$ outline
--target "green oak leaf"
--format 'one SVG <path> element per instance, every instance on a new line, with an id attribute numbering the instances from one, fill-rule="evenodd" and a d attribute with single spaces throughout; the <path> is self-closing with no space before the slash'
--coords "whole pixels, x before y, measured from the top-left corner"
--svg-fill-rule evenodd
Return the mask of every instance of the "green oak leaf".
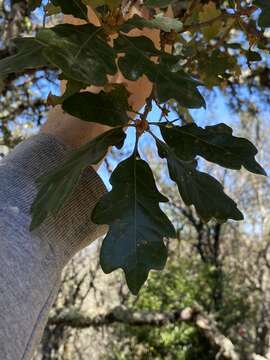
<path id="1" fill-rule="evenodd" d="M 236 137 L 232 135 L 232 129 L 228 126 L 222 123 L 217 125 L 202 128 L 193 123 L 181 127 L 177 126 L 170 127 L 163 124 L 160 125 L 161 134 L 168 145 L 173 148 L 177 156 L 183 160 L 193 160 L 196 156 L 200 156 L 211 162 L 216 163 L 224 167 L 234 169 L 239 169 L 243 166 L 248 170 L 254 173 L 259 174 L 266 175 L 264 169 L 259 165 L 255 159 L 255 156 L 258 152 L 255 146 L 248 140 L 244 138 Z"/>
<path id="2" fill-rule="evenodd" d="M 158 56 L 162 53 L 156 49 L 153 43 L 149 38 L 144 36 L 136 37 L 130 37 L 121 35 L 114 41 L 114 48 L 120 53 L 125 53 L 125 56 L 120 58 L 118 62 L 119 67 L 124 76 L 128 79 L 134 81 L 140 78 L 143 74 L 147 74 L 148 78 L 150 73 L 154 71 L 154 62 L 150 60 L 150 57 Z"/>
<path id="3" fill-rule="evenodd" d="M 219 221 L 227 221 L 228 219 L 241 220 L 243 219 L 243 215 L 237 207 L 236 203 L 227 195 L 223 192 L 223 187 L 216 179 L 209 175 L 196 169 L 196 162 L 182 160 L 177 156 L 173 150 L 164 145 L 160 142 L 157 142 L 159 153 L 161 157 L 166 157 L 168 165 L 169 173 L 171 179 L 176 182 L 180 194 L 184 202 L 188 206 L 193 205 L 201 219 L 206 222 L 213 218 Z"/>
<path id="4" fill-rule="evenodd" d="M 148 7 L 159 7 L 161 8 L 166 7 L 173 3 L 175 1 L 173 0 L 144 0 L 144 5 L 146 5 Z"/>
<path id="5" fill-rule="evenodd" d="M 101 267 L 105 273 L 109 273 L 121 267 L 124 270 L 128 286 L 133 294 L 137 294 L 143 284 L 146 280 L 151 269 L 160 270 L 164 268 L 167 257 L 167 250 L 162 238 L 166 237 L 175 237 L 175 232 L 173 226 L 167 217 L 161 210 L 159 204 L 161 202 L 167 202 L 167 198 L 162 195 L 158 190 L 151 170 L 148 164 L 144 161 L 133 155 L 119 164 L 113 173 L 110 180 L 112 186 L 112 190 L 101 198 L 94 210 L 92 216 L 93 223 L 102 224 L 109 224 L 109 231 L 103 242 L 101 250 Z"/>
<path id="6" fill-rule="evenodd" d="M 197 90 L 198 85 L 203 85 L 192 78 L 181 70 L 174 72 L 169 70 L 168 67 L 163 64 L 159 64 L 157 73 L 155 78 L 150 79 L 156 84 L 156 90 L 157 96 L 160 102 L 164 103 L 171 99 L 175 99 L 180 106 L 187 108 L 195 108 L 206 107 L 205 101 L 198 89 Z"/>
<path id="7" fill-rule="evenodd" d="M 261 10 L 261 12 L 258 19 L 258 24 L 261 28 L 265 28 L 270 27 L 270 4 L 269 0 L 255 0 L 254 3 L 254 5 L 259 7 Z"/>
<path id="8" fill-rule="evenodd" d="M 120 53 L 125 53 L 118 61 L 118 65 L 123 75 L 130 80 L 136 80 L 144 74 L 155 84 L 156 92 L 158 98 L 160 102 L 165 102 L 171 99 L 175 99 L 181 106 L 189 108 L 197 108 L 205 106 L 205 101 L 197 88 L 200 83 L 192 78 L 181 70 L 175 72 L 171 71 L 171 65 L 174 61 L 175 57 L 172 55 L 165 54 L 155 48 L 153 43 L 150 39 L 143 36 L 137 37 L 132 37 L 121 35 L 115 40 L 115 49 Z M 157 64 L 149 58 L 157 56 L 162 56 L 162 62 Z"/>
<path id="9" fill-rule="evenodd" d="M 42 52 L 43 46 L 33 38 L 17 38 L 12 41 L 17 49 L 18 50 L 16 54 L 2 59 L 0 61 L 0 75 L 6 75 L 11 73 L 20 72 L 26 69 L 33 69 L 42 67 L 48 65 L 48 60 L 44 57 Z"/>
<path id="10" fill-rule="evenodd" d="M 80 178 L 83 171 L 87 166 L 99 163 L 103 159 L 107 152 L 109 147 L 113 146 L 122 147 L 126 136 L 122 129 L 123 128 L 115 128 L 104 133 L 88 143 L 80 147 L 79 149 L 71 151 L 66 162 L 61 166 L 47 175 L 41 177 L 37 179 L 38 191 L 37 196 L 31 208 L 32 220 L 30 227 L 31 231 L 40 226 L 49 214 L 56 215 L 69 198 Z"/>
<path id="11" fill-rule="evenodd" d="M 65 77 L 71 79 L 90 85 L 94 85 L 101 86 L 107 83 L 107 74 L 113 75 L 117 72 L 117 68 L 115 62 L 116 53 L 107 43 L 105 35 L 101 27 L 97 27 L 91 24 L 80 25 L 62 24 L 51 28 L 38 30 L 36 38 L 44 47 L 43 53 L 50 62 L 63 71 Z"/>
<path id="12" fill-rule="evenodd" d="M 87 20 L 88 19 L 87 12 L 88 14 L 87 8 L 81 0 L 51 0 L 51 3 L 58 8 L 59 6 L 64 14 L 72 15 L 75 17 Z"/>
<path id="13" fill-rule="evenodd" d="M 181 30 L 183 26 L 182 22 L 176 19 L 164 16 L 163 14 L 156 14 L 153 20 L 148 20 L 144 18 L 137 15 L 135 15 L 121 26 L 120 30 L 124 32 L 128 32 L 133 29 L 136 28 L 142 29 L 145 27 L 154 29 L 158 29 L 162 30 L 166 32 L 170 32 L 171 30 L 180 31 L 182 31 Z"/>
<path id="14" fill-rule="evenodd" d="M 128 97 L 128 93 L 122 85 L 107 93 L 103 91 L 97 94 L 89 92 L 83 92 L 75 94 L 67 98 L 63 103 L 63 110 L 72 115 L 85 121 L 94 122 L 111 126 L 124 125 L 128 123 L 128 118 L 127 111 L 129 110 Z"/>

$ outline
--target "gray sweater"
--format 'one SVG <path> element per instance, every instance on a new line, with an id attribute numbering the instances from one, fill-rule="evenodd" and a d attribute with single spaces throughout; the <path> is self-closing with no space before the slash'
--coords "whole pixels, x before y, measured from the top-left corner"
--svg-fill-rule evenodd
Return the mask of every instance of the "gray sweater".
<path id="1" fill-rule="evenodd" d="M 97 201 L 106 190 L 100 178 L 92 168 L 87 169 L 72 196 L 57 218 L 50 218 L 37 230 L 32 233 L 29 232 L 30 216 L 30 208 L 36 193 L 35 179 L 64 161 L 67 155 L 66 147 L 50 135 L 40 134 L 21 143 L 6 157 L 0 163 L 0 265 L 1 269 L 0 276 L 0 360 L 27 360 L 32 358 L 34 351 L 40 340 L 48 317 L 49 311 L 56 297 L 60 283 L 62 270 L 74 254 L 104 233 L 106 228 L 94 225 L 90 220 L 91 212 Z"/>

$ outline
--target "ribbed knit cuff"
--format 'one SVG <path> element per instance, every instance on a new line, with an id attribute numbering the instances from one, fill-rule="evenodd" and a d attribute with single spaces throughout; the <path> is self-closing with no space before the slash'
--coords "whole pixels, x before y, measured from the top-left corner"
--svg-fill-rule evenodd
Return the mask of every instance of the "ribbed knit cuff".
<path id="1" fill-rule="evenodd" d="M 56 254 L 58 262 L 61 267 L 66 264 L 75 253 L 86 246 L 106 232 L 107 227 L 93 224 L 91 220 L 91 214 L 98 200 L 106 191 L 104 184 L 93 168 L 89 167 L 84 172 L 79 183 L 68 201 L 56 217 L 49 216 L 48 219 L 34 232 L 43 239 L 48 241 Z M 0 180 L 9 178 L 8 194 L 0 194 L 0 198 L 7 195 L 9 205 L 17 207 L 29 217 L 31 205 L 36 195 L 37 191 L 35 181 L 38 177 L 50 171 L 66 160 L 68 151 L 67 147 L 57 139 L 50 135 L 46 134 L 39 134 L 28 139 L 20 144 L 1 162 L 0 171 Z M 11 195 L 16 193 L 16 197 Z"/>

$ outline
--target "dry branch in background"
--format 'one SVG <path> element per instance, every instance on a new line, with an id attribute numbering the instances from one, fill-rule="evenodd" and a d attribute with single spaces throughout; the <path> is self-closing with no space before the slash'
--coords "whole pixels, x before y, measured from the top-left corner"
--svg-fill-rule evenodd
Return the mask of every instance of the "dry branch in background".
<path id="1" fill-rule="evenodd" d="M 183 322 L 194 325 L 214 348 L 218 349 L 218 359 L 240 360 L 240 356 L 236 350 L 234 344 L 225 336 L 219 330 L 213 317 L 205 312 L 200 306 L 196 304 L 192 307 L 189 307 L 171 312 L 161 312 L 133 311 L 122 306 L 116 307 L 106 314 L 98 315 L 94 317 L 89 316 L 85 313 L 69 310 L 58 315 L 54 316 L 49 319 L 49 325 L 64 326 L 79 329 L 91 327 L 97 328 L 99 327 L 111 325 L 116 323 L 120 323 L 132 326 L 153 326 L 160 327 L 169 324 L 175 324 Z"/>

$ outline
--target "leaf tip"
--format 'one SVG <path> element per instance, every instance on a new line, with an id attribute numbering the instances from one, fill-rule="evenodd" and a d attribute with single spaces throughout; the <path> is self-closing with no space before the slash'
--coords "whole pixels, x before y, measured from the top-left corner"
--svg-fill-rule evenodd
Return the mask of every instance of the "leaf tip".
<path id="1" fill-rule="evenodd" d="M 244 216 L 242 212 L 237 208 L 236 209 L 234 216 L 232 218 L 233 220 L 240 221 L 244 220 Z"/>
<path id="2" fill-rule="evenodd" d="M 130 282 L 126 273 L 126 280 L 128 288 L 132 294 L 132 295 L 137 296 L 139 293 L 143 285 L 143 283 L 139 283 L 131 281 Z"/>
<path id="3" fill-rule="evenodd" d="M 245 168 L 249 171 L 255 174 L 259 175 L 268 176 L 267 173 L 263 167 L 254 159 L 251 160 L 245 164 L 244 165 Z"/>

